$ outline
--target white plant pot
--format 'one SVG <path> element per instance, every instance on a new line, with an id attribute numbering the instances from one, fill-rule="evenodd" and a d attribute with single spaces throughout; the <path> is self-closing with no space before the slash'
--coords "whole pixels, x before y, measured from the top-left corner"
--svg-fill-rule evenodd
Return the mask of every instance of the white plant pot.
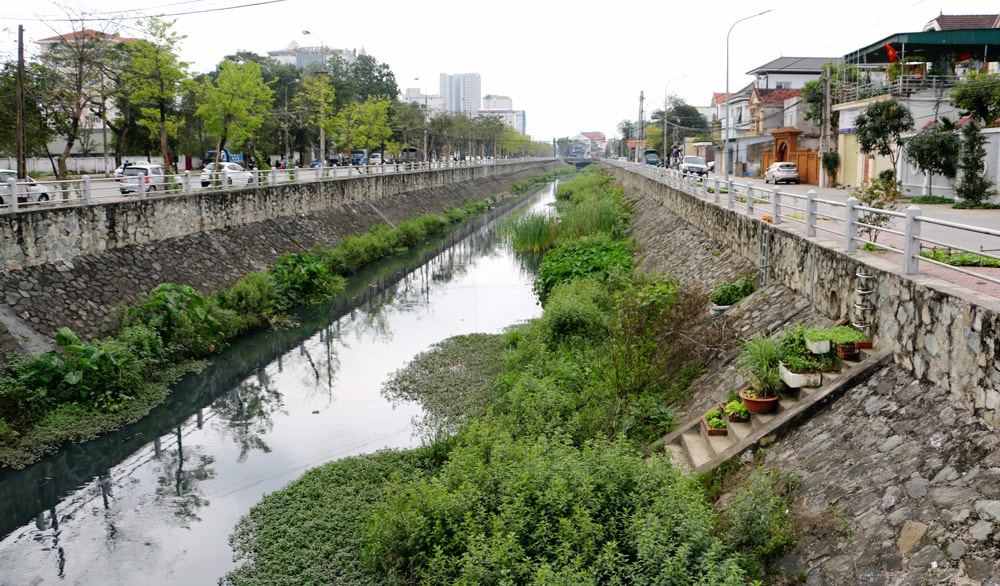
<path id="1" fill-rule="evenodd" d="M 807 349 L 814 354 L 825 354 L 830 352 L 831 348 L 830 341 L 829 339 L 817 341 L 812 341 L 807 338 L 804 340 Z"/>
<path id="2" fill-rule="evenodd" d="M 719 316 L 731 307 L 731 305 L 727 305 L 721 306 L 710 302 L 710 317 L 714 318 Z"/>
<path id="3" fill-rule="evenodd" d="M 787 369 L 784 363 L 779 363 L 779 368 L 781 377 L 785 384 L 792 388 L 810 388 L 822 386 L 822 372 L 808 373 L 796 373 Z"/>

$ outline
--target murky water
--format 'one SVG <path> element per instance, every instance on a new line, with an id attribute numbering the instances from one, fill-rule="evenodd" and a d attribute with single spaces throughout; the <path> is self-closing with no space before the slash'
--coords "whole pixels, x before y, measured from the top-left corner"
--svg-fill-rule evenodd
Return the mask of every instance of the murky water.
<path id="1" fill-rule="evenodd" d="M 275 491 L 316 465 L 347 456 L 419 444 L 412 422 L 422 414 L 418 404 L 392 404 L 380 394 L 382 383 L 415 355 L 447 337 L 474 332 L 499 332 L 508 325 L 536 317 L 541 311 L 531 290 L 532 273 L 501 241 L 497 234 L 500 218 L 490 218 L 441 242 L 379 265 L 352 282 L 347 302 L 300 311 L 298 328 L 248 336 L 221 355 L 209 368 L 178 383 L 169 401 L 139 423 L 88 444 L 72 446 L 30 468 L 0 476 L 0 584 L 175 585 L 213 584 L 235 566 L 227 539 L 238 519 L 266 493 Z M 526 207 L 540 210 L 554 200 L 552 185 L 527 200 Z"/>

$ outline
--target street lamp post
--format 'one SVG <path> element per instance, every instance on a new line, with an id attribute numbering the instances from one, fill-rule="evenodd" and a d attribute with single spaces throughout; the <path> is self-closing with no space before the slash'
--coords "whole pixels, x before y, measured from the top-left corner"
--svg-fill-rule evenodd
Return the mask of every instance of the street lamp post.
<path id="1" fill-rule="evenodd" d="M 729 168 L 731 163 L 728 150 L 729 146 L 729 132 L 731 124 L 730 115 L 729 69 L 729 40 L 733 27 L 740 22 L 771 12 L 772 8 L 759 13 L 739 19 L 730 26 L 726 39 L 726 78 L 725 87 L 726 113 L 723 152 L 725 172 L 725 181 L 728 186 L 730 173 Z"/>
<path id="2" fill-rule="evenodd" d="M 320 146 L 319 155 L 321 168 L 326 166 L 325 140 L 324 117 L 323 105 L 321 104 L 319 115 L 320 119 Z M 323 40 L 317 36 L 321 43 L 321 64 L 323 73 L 326 73 L 325 44 Z M 302 30 L 303 35 L 309 35 L 314 34 L 307 30 Z"/>
<path id="3" fill-rule="evenodd" d="M 425 82 L 424 87 L 424 112 L 423 110 L 424 117 L 423 140 L 423 155 L 422 159 L 425 164 L 428 160 L 427 148 L 428 146 L 428 137 L 427 124 L 429 120 L 428 103 L 427 86 Z M 420 78 L 414 78 L 414 81 L 420 81 Z"/>

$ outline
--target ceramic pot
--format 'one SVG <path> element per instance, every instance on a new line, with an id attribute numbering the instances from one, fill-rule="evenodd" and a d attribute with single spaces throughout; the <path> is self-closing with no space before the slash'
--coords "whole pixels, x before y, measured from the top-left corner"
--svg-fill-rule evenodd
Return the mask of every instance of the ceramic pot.
<path id="1" fill-rule="evenodd" d="M 771 412 L 776 406 L 778 402 L 778 398 L 776 395 L 768 398 L 754 398 L 746 396 L 746 390 L 740 392 L 740 397 L 744 404 L 751 413 L 764 414 Z"/>

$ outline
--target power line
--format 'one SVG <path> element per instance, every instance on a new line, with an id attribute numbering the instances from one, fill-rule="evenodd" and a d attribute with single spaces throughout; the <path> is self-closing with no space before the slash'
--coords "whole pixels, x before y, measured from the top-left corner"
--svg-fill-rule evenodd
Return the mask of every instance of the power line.
<path id="1" fill-rule="evenodd" d="M 153 14 L 141 14 L 133 16 L 126 16 L 127 12 L 106 12 L 96 13 L 101 16 L 90 17 L 86 16 L 57 18 L 49 17 L 22 17 L 0 16 L 0 20 L 51 22 L 98 22 L 107 21 L 140 20 L 152 17 L 165 18 L 232 10 L 286 2 L 286 0 L 264 0 L 259 2 L 237 5 L 169 13 Z M 199 2 L 201 0 L 192 0 L 188 2 L 182 2 L 175 4 L 167 4 L 166 6 Z"/>

